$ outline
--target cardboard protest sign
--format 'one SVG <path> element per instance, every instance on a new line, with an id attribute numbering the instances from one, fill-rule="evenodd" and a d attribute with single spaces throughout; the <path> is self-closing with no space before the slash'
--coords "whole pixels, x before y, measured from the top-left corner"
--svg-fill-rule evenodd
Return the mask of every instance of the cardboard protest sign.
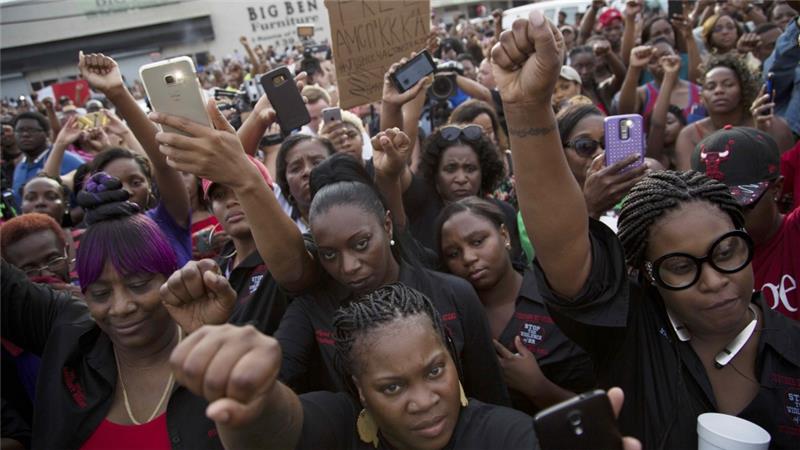
<path id="1" fill-rule="evenodd" d="M 425 46 L 430 27 L 430 0 L 326 0 L 325 5 L 328 10 L 331 36 L 331 47 L 336 69 L 339 92 L 340 106 L 346 109 L 376 101 L 381 99 L 384 74 L 393 63 L 415 51 L 422 50 Z"/>

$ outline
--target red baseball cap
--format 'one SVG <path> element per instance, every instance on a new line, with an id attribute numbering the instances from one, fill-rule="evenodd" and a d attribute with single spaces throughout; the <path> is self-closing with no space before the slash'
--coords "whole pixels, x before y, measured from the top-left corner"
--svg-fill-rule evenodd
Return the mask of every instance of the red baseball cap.
<path id="1" fill-rule="evenodd" d="M 248 155 L 249 160 L 255 165 L 262 177 L 266 182 L 270 189 L 273 189 L 273 181 L 266 166 L 258 160 L 252 156 Z M 214 182 L 210 180 L 206 179 L 201 179 L 203 195 L 207 200 L 208 196 L 208 193 Z"/>
<path id="2" fill-rule="evenodd" d="M 599 15 L 597 19 L 598 23 L 598 29 L 604 28 L 610 24 L 616 19 L 621 20 L 623 19 L 622 15 L 620 11 L 614 8 L 607 8 L 604 12 Z"/>

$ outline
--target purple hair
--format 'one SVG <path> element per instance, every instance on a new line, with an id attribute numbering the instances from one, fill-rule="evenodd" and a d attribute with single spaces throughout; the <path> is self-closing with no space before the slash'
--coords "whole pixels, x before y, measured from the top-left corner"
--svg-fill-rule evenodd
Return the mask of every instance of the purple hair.
<path id="1" fill-rule="evenodd" d="M 176 255 L 168 240 L 155 222 L 144 214 L 135 214 L 131 216 L 93 223 L 82 236 L 77 252 L 76 266 L 82 292 L 99 279 L 107 263 L 110 262 L 122 277 L 142 273 L 157 273 L 169 277 L 178 267 Z"/>

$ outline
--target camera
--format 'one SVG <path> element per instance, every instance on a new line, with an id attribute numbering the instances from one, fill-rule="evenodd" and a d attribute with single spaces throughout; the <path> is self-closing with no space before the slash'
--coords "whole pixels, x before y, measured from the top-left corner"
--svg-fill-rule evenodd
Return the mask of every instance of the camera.
<path id="1" fill-rule="evenodd" d="M 446 100 L 455 94 L 457 90 L 457 86 L 456 75 L 463 75 L 463 65 L 455 61 L 448 61 L 450 62 L 439 63 L 434 72 L 434 80 L 429 90 L 430 96 L 437 100 Z"/>

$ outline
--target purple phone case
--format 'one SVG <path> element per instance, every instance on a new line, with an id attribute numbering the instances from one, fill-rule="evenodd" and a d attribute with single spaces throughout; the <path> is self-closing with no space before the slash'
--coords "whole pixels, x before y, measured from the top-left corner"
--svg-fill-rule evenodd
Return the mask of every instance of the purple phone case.
<path id="1" fill-rule="evenodd" d="M 644 162 L 645 146 L 645 141 L 643 129 L 643 119 L 641 115 L 637 114 L 630 114 L 626 115 L 618 115 L 606 117 L 604 121 L 605 139 L 605 165 L 608 167 L 626 158 L 630 155 L 635 154 L 639 155 L 639 160 L 625 168 L 625 170 L 639 166 Z M 630 118 L 633 122 L 628 139 L 624 140 L 620 137 L 620 121 Z"/>

